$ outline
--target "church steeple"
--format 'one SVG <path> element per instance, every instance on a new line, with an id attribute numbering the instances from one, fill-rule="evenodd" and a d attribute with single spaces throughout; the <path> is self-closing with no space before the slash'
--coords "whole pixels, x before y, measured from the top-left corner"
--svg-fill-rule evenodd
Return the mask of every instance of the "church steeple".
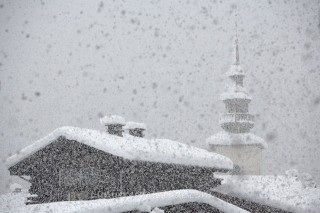
<path id="1" fill-rule="evenodd" d="M 254 175 L 260 175 L 261 155 L 262 149 L 267 148 L 267 145 L 263 139 L 249 132 L 254 125 L 254 115 L 249 113 L 249 105 L 251 101 L 251 98 L 244 87 L 244 83 L 245 73 L 241 67 L 240 62 L 241 45 L 239 43 L 238 31 L 236 26 L 236 32 L 232 43 L 233 49 L 230 68 L 227 74 L 229 82 L 226 92 L 221 95 L 221 99 L 225 105 L 225 110 L 220 117 L 219 123 L 223 130 L 224 130 L 209 137 L 206 141 L 209 146 L 210 151 L 218 153 L 230 157 L 234 164 L 234 169 L 233 174 Z"/>
<path id="2" fill-rule="evenodd" d="M 226 107 L 226 112 L 220 116 L 220 124 L 223 129 L 228 132 L 233 133 L 244 133 L 249 132 L 254 125 L 254 116 L 249 113 L 249 104 L 252 98 L 247 94 L 246 90 L 243 86 L 243 81 L 245 74 L 240 65 L 239 45 L 238 40 L 238 34 L 236 28 L 236 35 L 234 41 L 235 62 L 231 65 L 230 69 L 227 73 L 228 77 L 231 79 L 231 83 L 228 87 L 226 93 L 222 94 L 222 99 Z"/>
<path id="3" fill-rule="evenodd" d="M 235 46 L 234 51 L 235 49 L 235 61 L 234 65 L 240 65 L 239 49 L 238 44 L 238 36 L 237 27 L 237 23 L 236 25 L 236 32 L 234 44 Z"/>

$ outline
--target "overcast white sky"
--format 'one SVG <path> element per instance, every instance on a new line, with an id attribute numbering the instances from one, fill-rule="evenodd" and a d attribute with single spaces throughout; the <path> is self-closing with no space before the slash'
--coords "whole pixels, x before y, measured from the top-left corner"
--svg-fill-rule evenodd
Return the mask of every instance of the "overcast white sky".
<path id="1" fill-rule="evenodd" d="M 250 110 L 257 117 L 253 132 L 267 140 L 270 149 L 264 151 L 264 174 L 281 174 L 289 168 L 296 168 L 304 172 L 310 172 L 320 183 L 320 143 L 319 139 L 320 117 L 320 6 L 319 0 L 288 1 L 261 0 L 233 1 L 198 0 L 190 1 L 102 1 L 57 0 L 53 1 L 9 0 L 0 0 L 0 164 L 0 193 L 8 191 L 8 184 L 13 181 L 4 165 L 5 158 L 61 126 L 68 125 L 102 130 L 98 117 L 107 114 L 118 114 L 131 121 L 145 122 L 148 126 L 147 137 L 167 138 L 205 148 L 205 139 L 221 130 L 218 123 L 220 113 L 225 109 L 219 98 L 227 81 L 226 73 L 232 61 L 232 38 L 235 33 L 235 9 L 237 4 L 241 65 L 247 73 L 245 85 L 253 98 Z"/>

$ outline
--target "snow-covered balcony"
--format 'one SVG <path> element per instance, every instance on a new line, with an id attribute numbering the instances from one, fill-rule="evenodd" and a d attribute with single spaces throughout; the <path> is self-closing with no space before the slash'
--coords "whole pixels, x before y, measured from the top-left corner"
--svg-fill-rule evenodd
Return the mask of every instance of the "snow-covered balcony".
<path id="1" fill-rule="evenodd" d="M 233 122 L 250 122 L 254 123 L 254 115 L 249 114 L 245 113 L 225 113 L 220 116 L 220 123 Z"/>
<path id="2" fill-rule="evenodd" d="M 254 116 L 250 114 L 244 113 L 225 113 L 220 116 L 220 120 L 219 122 L 222 128 L 226 130 L 227 131 L 234 133 L 241 133 L 248 132 L 254 125 Z"/>

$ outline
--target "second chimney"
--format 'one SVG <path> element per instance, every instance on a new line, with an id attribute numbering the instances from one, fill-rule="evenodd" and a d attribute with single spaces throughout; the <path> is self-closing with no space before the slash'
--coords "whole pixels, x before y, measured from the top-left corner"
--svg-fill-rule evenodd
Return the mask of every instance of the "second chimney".
<path id="1" fill-rule="evenodd" d="M 100 119 L 101 124 L 105 126 L 106 127 L 106 131 L 110 134 L 115 135 L 122 137 L 123 129 L 124 124 L 125 126 L 125 120 L 123 117 L 115 115 L 109 116 L 111 117 L 106 116 Z"/>
<path id="2" fill-rule="evenodd" d="M 128 130 L 130 135 L 137 137 L 144 137 L 144 131 L 147 129 L 145 124 L 144 123 L 128 122 L 127 122 L 125 126 L 125 129 Z"/>

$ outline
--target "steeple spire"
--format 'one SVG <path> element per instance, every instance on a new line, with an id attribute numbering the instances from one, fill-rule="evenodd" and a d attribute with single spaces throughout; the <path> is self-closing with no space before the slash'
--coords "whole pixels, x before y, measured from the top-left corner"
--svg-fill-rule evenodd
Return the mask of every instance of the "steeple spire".
<path id="1" fill-rule="evenodd" d="M 235 32 L 236 30 L 234 45 L 235 45 L 234 49 L 235 53 L 235 61 L 234 65 L 240 65 L 239 49 L 238 44 L 238 30 L 237 21 L 238 15 L 236 10 L 235 17 Z"/>
<path id="2" fill-rule="evenodd" d="M 235 60 L 235 65 L 240 65 L 239 49 L 238 44 L 238 38 L 237 25 L 237 21 L 236 24 L 236 28 L 235 43 L 235 58 L 236 62 Z"/>

